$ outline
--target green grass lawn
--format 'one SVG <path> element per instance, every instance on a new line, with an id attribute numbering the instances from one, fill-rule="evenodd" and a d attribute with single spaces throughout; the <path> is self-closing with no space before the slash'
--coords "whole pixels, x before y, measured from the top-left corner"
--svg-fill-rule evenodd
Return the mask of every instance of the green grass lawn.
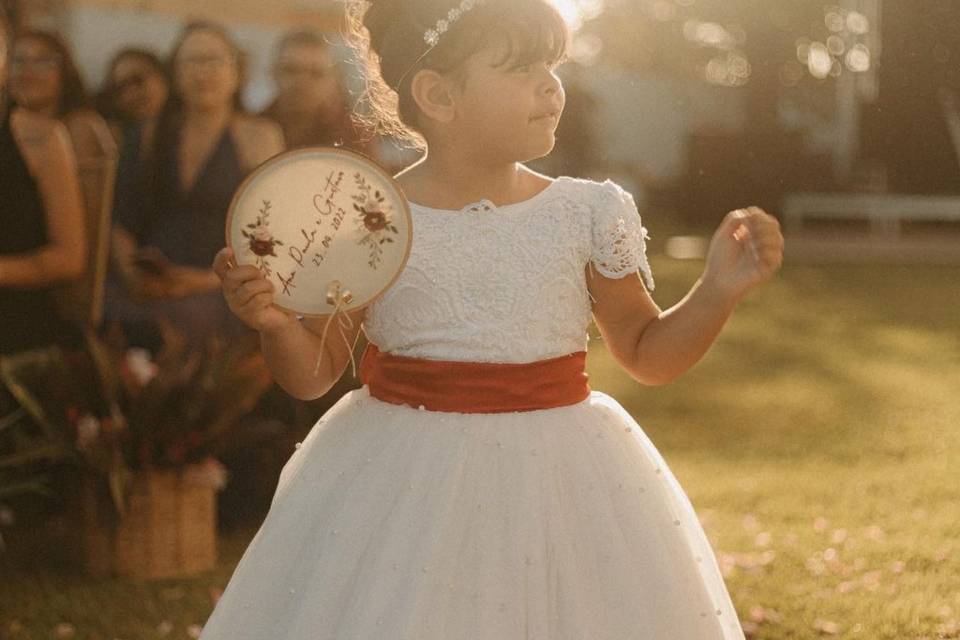
<path id="1" fill-rule="evenodd" d="M 743 624 L 759 638 L 960 638 L 960 346 L 960 294 L 956 267 L 872 266 L 786 266 L 779 277 L 743 302 L 705 359 L 670 386 L 641 388 L 619 371 L 602 348 L 590 351 L 594 386 L 618 398 L 630 410 L 664 454 L 690 496 L 713 543 Z M 689 263 L 657 261 L 657 302 L 666 307 L 680 298 L 700 267 Z"/>
<path id="2" fill-rule="evenodd" d="M 957 267 L 873 265 L 827 266 L 786 265 L 776 279 L 744 301 L 702 363 L 669 386 L 645 388 L 629 379 L 612 361 L 595 332 L 588 360 L 592 386 L 613 396 L 628 408 L 659 448 L 691 497 L 716 551 L 742 622 L 752 636 L 771 640 L 826 637 L 875 639 L 960 638 L 960 331 L 960 300 Z M 203 623 L 253 530 L 224 535 L 221 566 L 213 574 L 194 580 L 135 586 L 118 580 L 93 580 L 42 560 L 25 565 L 9 557 L 0 567 L 0 638 L 43 639 L 61 637 L 112 639 L 187 638 Z M 679 300 L 699 274 L 700 264 L 655 258 L 656 300 L 664 309 Z"/>

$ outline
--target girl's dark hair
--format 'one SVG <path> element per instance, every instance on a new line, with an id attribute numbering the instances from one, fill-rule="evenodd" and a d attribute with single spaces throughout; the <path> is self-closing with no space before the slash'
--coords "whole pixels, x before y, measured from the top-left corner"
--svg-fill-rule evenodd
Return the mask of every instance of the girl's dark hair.
<path id="1" fill-rule="evenodd" d="M 17 32 L 15 36 L 15 41 L 30 39 L 38 40 L 54 52 L 59 59 L 59 64 L 61 75 L 61 90 L 55 113 L 57 118 L 62 118 L 74 110 L 89 107 L 88 95 L 83 81 L 69 47 L 64 38 L 55 32 L 41 29 L 24 29 Z"/>
<path id="2" fill-rule="evenodd" d="M 517 66 L 542 61 L 559 64 L 565 57 L 570 38 L 569 30 L 561 14 L 548 0 L 488 0 L 467 11 L 440 36 L 439 42 L 431 51 L 422 35 L 461 3 L 456 0 L 352 0 L 347 11 L 347 40 L 365 62 L 366 89 L 361 99 L 366 113 L 355 115 L 357 119 L 381 133 L 398 139 L 417 149 L 426 148 L 419 126 L 419 112 L 410 90 L 411 79 L 420 69 L 431 69 L 463 82 L 462 66 L 470 56 L 484 48 L 496 37 L 503 37 L 509 47 L 499 65 Z"/>
<path id="3" fill-rule="evenodd" d="M 144 63 L 149 66 L 157 73 L 161 75 L 169 85 L 170 82 L 165 64 L 156 54 L 146 49 L 135 47 L 126 47 L 117 52 L 108 63 L 106 78 L 101 90 L 97 95 L 95 100 L 97 109 L 106 119 L 117 119 L 121 116 L 116 109 L 115 100 L 117 88 L 113 83 L 113 77 L 119 64 L 123 61 L 129 59 L 134 59 Z"/>

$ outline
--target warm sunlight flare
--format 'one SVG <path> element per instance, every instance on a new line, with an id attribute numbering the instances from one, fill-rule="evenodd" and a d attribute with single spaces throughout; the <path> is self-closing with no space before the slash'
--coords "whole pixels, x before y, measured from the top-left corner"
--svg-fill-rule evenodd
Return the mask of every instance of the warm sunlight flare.
<path id="1" fill-rule="evenodd" d="M 572 30 L 576 31 L 580 29 L 585 21 L 592 19 L 601 13 L 605 5 L 605 0 L 551 0 L 563 16 Z"/>

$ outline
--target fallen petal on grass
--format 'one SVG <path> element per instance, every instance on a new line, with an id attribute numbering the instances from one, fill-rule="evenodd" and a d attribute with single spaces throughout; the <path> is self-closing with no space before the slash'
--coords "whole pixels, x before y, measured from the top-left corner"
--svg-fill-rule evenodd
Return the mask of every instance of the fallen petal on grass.
<path id="1" fill-rule="evenodd" d="M 843 594 L 849 593 L 854 590 L 857 586 L 855 582 L 851 581 L 843 581 L 838 584 L 836 589 L 838 593 Z"/>
<path id="2" fill-rule="evenodd" d="M 60 623 L 55 627 L 54 632 L 56 638 L 61 639 L 67 639 L 75 637 L 76 631 L 74 625 L 67 623 Z"/>
<path id="3" fill-rule="evenodd" d="M 960 621 L 953 619 L 937 626 L 938 638 L 955 638 L 960 637 Z"/>
<path id="4" fill-rule="evenodd" d="M 813 628 L 824 635 L 837 635 L 840 630 L 839 625 L 835 622 L 818 619 L 816 619 L 813 624 Z"/>
<path id="5" fill-rule="evenodd" d="M 885 537 L 885 533 L 879 526 L 875 525 L 871 525 L 865 529 L 865 536 L 870 539 L 877 541 L 881 540 Z"/>

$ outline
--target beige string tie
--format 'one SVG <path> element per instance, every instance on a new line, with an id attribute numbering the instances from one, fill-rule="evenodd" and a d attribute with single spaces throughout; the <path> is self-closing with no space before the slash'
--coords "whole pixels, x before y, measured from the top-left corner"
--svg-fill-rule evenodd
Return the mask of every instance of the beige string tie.
<path id="1" fill-rule="evenodd" d="M 324 348 L 329 327 L 333 320 L 337 318 L 340 334 L 347 347 L 351 363 L 353 376 L 356 377 L 356 365 L 352 346 L 344 333 L 344 329 L 351 330 L 354 325 L 352 318 L 346 313 L 345 308 L 353 299 L 353 294 L 348 290 L 343 289 L 340 281 L 334 280 L 328 285 L 327 303 L 334 306 L 333 310 L 325 325 L 321 338 L 320 354 L 315 367 L 314 376 L 318 376 L 323 357 Z"/>

